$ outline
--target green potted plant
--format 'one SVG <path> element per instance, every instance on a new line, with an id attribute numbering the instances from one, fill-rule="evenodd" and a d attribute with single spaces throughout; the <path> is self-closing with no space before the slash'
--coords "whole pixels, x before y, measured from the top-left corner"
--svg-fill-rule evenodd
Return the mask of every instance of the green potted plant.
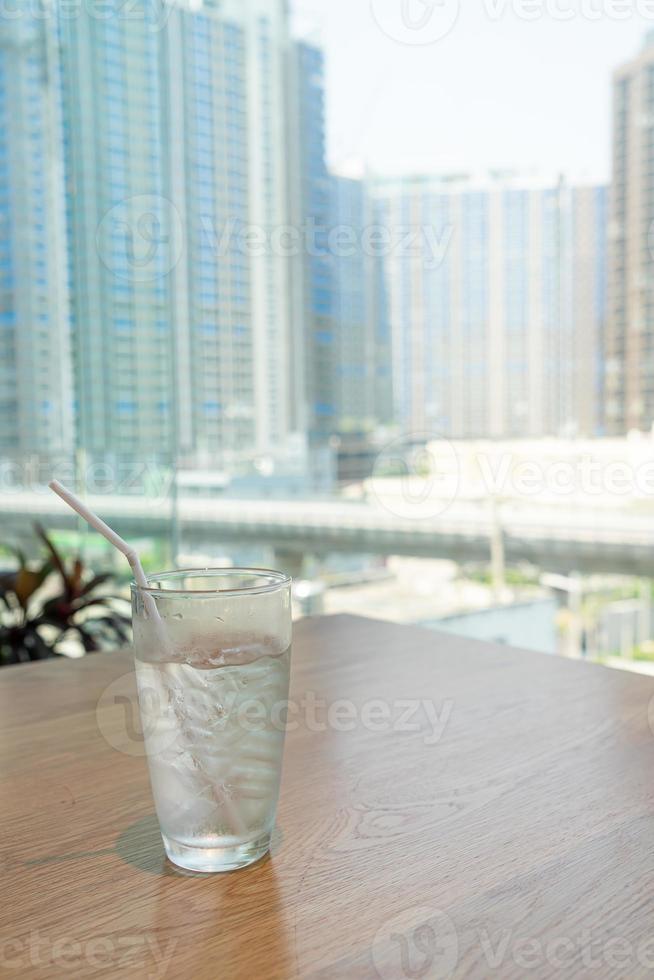
<path id="1" fill-rule="evenodd" d="M 42 527 L 37 524 L 36 532 L 46 548 L 46 558 L 35 565 L 30 565 L 20 550 L 12 549 L 19 565 L 16 570 L 0 575 L 0 667 L 61 656 L 91 653 L 125 644 L 130 638 L 130 619 L 126 605 L 127 600 L 106 594 L 106 586 L 113 579 L 110 574 L 91 575 L 79 558 L 68 565 Z"/>

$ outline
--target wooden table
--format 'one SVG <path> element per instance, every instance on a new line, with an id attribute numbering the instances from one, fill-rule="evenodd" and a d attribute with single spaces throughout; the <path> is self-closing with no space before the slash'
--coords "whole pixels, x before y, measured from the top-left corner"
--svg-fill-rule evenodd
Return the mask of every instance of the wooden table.
<path id="1" fill-rule="evenodd" d="M 352 617 L 302 621 L 296 628 L 292 700 L 304 704 L 298 728 L 289 735 L 279 821 L 272 857 L 241 872 L 220 876 L 184 876 L 166 862 L 157 829 L 140 741 L 132 726 L 133 678 L 127 653 L 0 670 L 0 803 L 1 831 L 0 976 L 15 977 L 289 978 L 517 977 L 645 977 L 654 974 L 654 679 Z"/>

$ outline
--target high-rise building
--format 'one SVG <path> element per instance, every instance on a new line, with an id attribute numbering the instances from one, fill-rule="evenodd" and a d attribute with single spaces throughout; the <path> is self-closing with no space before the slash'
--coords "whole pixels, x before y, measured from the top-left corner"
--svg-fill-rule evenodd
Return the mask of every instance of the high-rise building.
<path id="1" fill-rule="evenodd" d="M 393 385 L 393 341 L 390 308 L 390 296 L 388 279 L 386 273 L 387 255 L 383 247 L 379 251 L 372 250 L 369 268 L 369 290 L 367 294 L 369 298 L 370 316 L 374 325 L 373 338 L 375 369 L 374 395 L 375 401 L 375 423 L 381 427 L 394 424 L 395 416 Z M 385 201 L 368 197 L 368 211 L 372 233 L 379 229 L 388 228 L 388 218 Z"/>
<path id="2" fill-rule="evenodd" d="M 332 245 L 331 249 L 334 273 L 334 309 L 336 430 L 340 433 L 369 433 L 392 420 L 391 353 L 383 254 L 378 254 L 369 246 L 382 219 L 377 212 L 380 205 L 368 196 L 365 181 L 335 176 L 331 180 L 332 195 L 330 233 Z"/>
<path id="3" fill-rule="evenodd" d="M 278 232 L 291 226 L 294 194 L 304 214 L 322 224 L 321 185 L 324 150 L 320 53 L 290 41 L 286 0 L 233 0 L 201 6 L 179 2 L 165 7 L 165 24 L 151 23 L 148 5 L 139 1 L 142 16 L 96 18 L 83 11 L 62 30 L 68 119 L 68 162 L 72 200 L 70 238 L 72 257 L 79 445 L 93 453 L 183 458 L 188 464 L 226 465 L 238 458 L 279 451 L 295 433 L 321 431 L 330 415 L 327 357 L 331 342 L 324 256 L 315 259 L 302 250 L 297 271 L 303 302 L 295 304 L 291 285 L 294 269 Z"/>
<path id="4" fill-rule="evenodd" d="M 560 186 L 561 237 L 561 293 L 564 346 L 561 352 L 562 374 L 560 416 L 564 423 L 564 432 L 589 436 L 604 435 L 606 430 L 606 334 L 608 314 L 608 230 L 609 192 L 607 186 Z"/>
<path id="5" fill-rule="evenodd" d="M 66 210 L 61 90 L 61 69 L 58 47 L 48 18 L 34 16 L 30 5 L 19 6 L 0 26 L 0 453 L 4 456 L 57 455 L 71 452 L 73 444 L 73 397 L 66 233 Z"/>
<path id="6" fill-rule="evenodd" d="M 0 108 L 5 124 L 1 135 L 0 272 L 5 287 L 0 294 L 0 366 L 5 379 L 0 449 L 20 451 L 80 447 L 91 457 L 169 461 L 175 455 L 190 464 L 227 465 L 236 458 L 324 445 L 335 425 L 332 260 L 326 247 L 331 195 L 325 161 L 324 68 L 321 50 L 290 39 L 287 0 L 228 0 L 200 5 L 180 1 L 158 8 L 141 0 L 102 16 L 84 5 L 71 16 L 55 7 L 42 18 L 19 17 L 6 22 L 0 39 Z"/>
<path id="7" fill-rule="evenodd" d="M 335 385 L 334 282 L 333 258 L 329 246 L 331 187 L 326 162 L 325 131 L 324 57 L 321 49 L 301 41 L 291 47 L 289 66 L 289 177 L 291 192 L 291 221 L 297 245 L 291 258 L 294 330 L 292 339 L 294 374 L 293 398 L 297 430 L 307 433 L 310 446 L 323 446 L 335 429 L 337 412 Z"/>
<path id="8" fill-rule="evenodd" d="M 336 426 L 339 431 L 347 431 L 370 427 L 374 424 L 374 348 L 369 304 L 368 265 L 362 242 L 362 236 L 366 221 L 366 196 L 363 182 L 334 176 L 331 183 L 332 198 L 331 213 L 335 294 L 334 311 L 336 351 L 335 364 L 335 382 Z"/>
<path id="9" fill-rule="evenodd" d="M 395 414 L 404 431 L 457 437 L 597 434 L 603 369 L 598 357 L 604 326 L 606 188 L 531 187 L 509 179 L 477 184 L 465 178 L 426 178 L 372 182 L 371 193 L 381 204 L 391 244 L 386 264 L 392 329 Z"/>
<path id="10" fill-rule="evenodd" d="M 82 5 L 76 17 L 61 16 L 61 47 L 64 81 L 64 119 L 67 153 L 67 183 L 78 445 L 94 457 L 116 456 L 144 460 L 150 458 L 169 459 L 173 446 L 173 324 L 171 314 L 170 270 L 177 256 L 179 230 L 167 192 L 162 103 L 161 33 L 149 20 L 146 5 L 138 2 L 129 17 L 117 9 L 112 16 L 100 18 Z"/>
<path id="11" fill-rule="evenodd" d="M 606 383 L 606 419 L 608 431 L 613 434 L 622 434 L 632 429 L 649 430 L 654 423 L 654 295 L 652 290 L 654 254 L 654 68 L 654 35 L 650 35 L 642 51 L 633 59 L 615 72 L 613 83 L 613 175 L 610 223 L 610 255 L 609 310 L 606 343 L 607 378 Z"/>
<path id="12" fill-rule="evenodd" d="M 184 229 L 184 249 L 171 274 L 175 333 L 179 448 L 199 460 L 212 456 L 227 461 L 244 454 L 265 453 L 282 446 L 294 427 L 291 387 L 292 359 L 292 315 L 289 260 L 275 246 L 274 230 L 290 223 L 288 160 L 286 140 L 287 106 L 286 75 L 290 44 L 286 3 L 257 0 L 244 4 L 234 1 L 199 9 L 171 8 L 165 33 L 165 91 L 170 199 Z"/>

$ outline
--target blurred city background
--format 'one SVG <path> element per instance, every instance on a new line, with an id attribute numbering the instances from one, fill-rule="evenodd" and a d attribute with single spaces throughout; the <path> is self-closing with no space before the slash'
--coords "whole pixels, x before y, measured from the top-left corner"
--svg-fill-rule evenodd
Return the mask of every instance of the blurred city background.
<path id="1" fill-rule="evenodd" d="M 88 0 L 17 0 L 0 10 L 0 567 L 12 571 L 18 547 L 30 561 L 42 547 L 32 527 L 38 518 L 62 553 L 81 553 L 87 566 L 128 577 L 107 544 L 76 522 L 45 486 L 53 476 L 77 489 L 102 516 L 137 545 L 149 569 L 239 564 L 280 567 L 294 574 L 296 613 L 354 612 L 654 673 L 654 14 L 609 3 L 553 5 L 482 3 L 474 13 L 455 2 L 376 0 L 359 4 L 246 0 L 95 2 Z"/>

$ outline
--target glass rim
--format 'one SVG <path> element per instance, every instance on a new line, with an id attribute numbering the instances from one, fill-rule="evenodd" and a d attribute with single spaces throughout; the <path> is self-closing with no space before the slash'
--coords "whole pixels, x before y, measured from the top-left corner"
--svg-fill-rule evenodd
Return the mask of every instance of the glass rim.
<path id="1" fill-rule="evenodd" d="M 245 596 L 275 593 L 292 584 L 292 577 L 280 571 L 266 568 L 240 567 L 220 568 L 216 567 L 192 568 L 170 570 L 146 575 L 147 583 L 173 581 L 178 578 L 193 577 L 200 578 L 250 576 L 256 581 L 251 585 L 221 589 L 200 589 L 186 588 L 180 589 L 158 588 L 151 585 L 144 587 L 132 580 L 131 587 L 132 592 L 146 593 L 156 598 L 175 597 L 214 597 Z M 255 584 L 257 580 L 267 579 L 267 583 Z"/>

